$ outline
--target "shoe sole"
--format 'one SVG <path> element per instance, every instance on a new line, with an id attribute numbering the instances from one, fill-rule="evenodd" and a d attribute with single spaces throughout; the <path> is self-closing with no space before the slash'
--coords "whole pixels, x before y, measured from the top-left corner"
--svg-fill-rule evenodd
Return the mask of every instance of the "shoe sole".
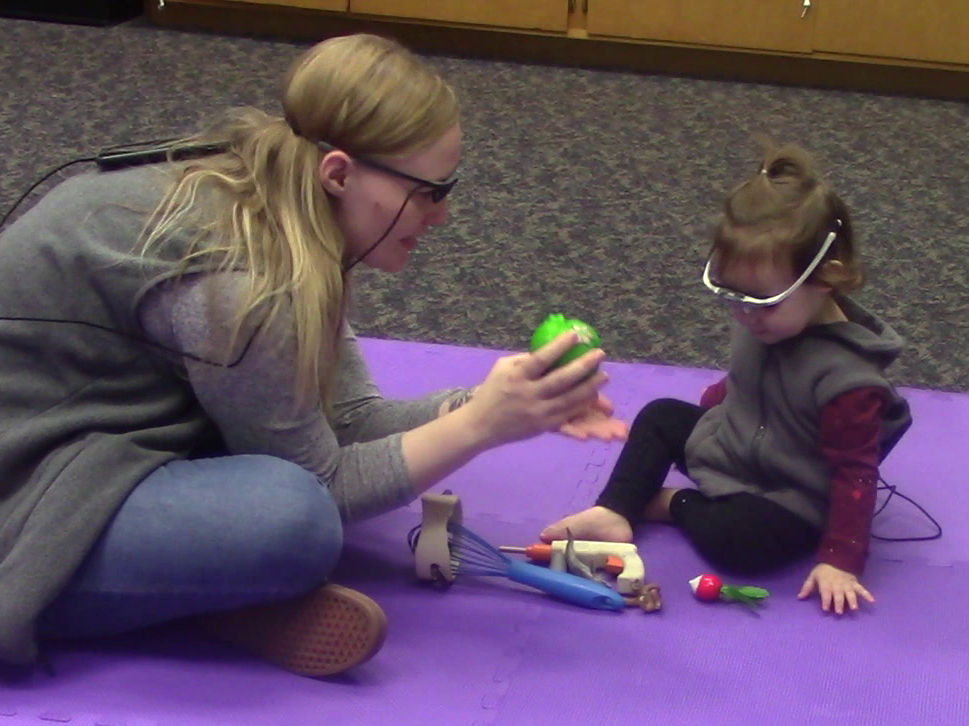
<path id="1" fill-rule="evenodd" d="M 220 638 L 249 650 L 275 665 L 301 675 L 315 677 L 334 675 L 348 670 L 367 661 L 379 651 L 385 639 L 387 627 L 387 616 L 377 603 L 362 593 L 336 584 L 327 584 L 308 594 L 287 601 L 257 605 L 226 613 L 215 614 L 206 618 L 206 627 Z"/>

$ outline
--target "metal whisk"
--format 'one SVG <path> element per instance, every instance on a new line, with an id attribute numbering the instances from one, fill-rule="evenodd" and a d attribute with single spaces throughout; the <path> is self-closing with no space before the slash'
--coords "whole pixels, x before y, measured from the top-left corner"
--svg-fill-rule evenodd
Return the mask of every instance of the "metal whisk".
<path id="1" fill-rule="evenodd" d="M 535 588 L 561 600 L 592 609 L 622 610 L 626 604 L 621 595 L 606 585 L 567 573 L 553 570 L 508 557 L 473 531 L 455 522 L 449 522 L 447 527 L 450 562 L 452 569 L 458 574 L 473 576 L 492 576 L 505 577 L 515 582 Z M 421 529 L 419 524 L 407 535 L 412 551 L 416 548 Z"/>

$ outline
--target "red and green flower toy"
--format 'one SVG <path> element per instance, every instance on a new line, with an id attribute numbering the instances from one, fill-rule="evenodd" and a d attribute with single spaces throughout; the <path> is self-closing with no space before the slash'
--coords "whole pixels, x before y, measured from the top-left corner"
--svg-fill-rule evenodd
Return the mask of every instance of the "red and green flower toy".
<path id="1" fill-rule="evenodd" d="M 694 594 L 700 600 L 710 602 L 715 601 L 740 602 L 750 607 L 755 608 L 760 605 L 765 598 L 769 596 L 769 592 L 764 588 L 752 586 L 739 586 L 724 584 L 718 576 L 711 574 L 704 574 L 691 579 L 689 583 Z"/>

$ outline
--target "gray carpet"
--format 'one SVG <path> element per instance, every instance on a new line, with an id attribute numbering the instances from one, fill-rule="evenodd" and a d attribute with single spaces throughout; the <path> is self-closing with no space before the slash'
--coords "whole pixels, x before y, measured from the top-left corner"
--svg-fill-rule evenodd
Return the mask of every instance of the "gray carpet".
<path id="1" fill-rule="evenodd" d="M 727 313 L 707 294 L 699 279 L 711 221 L 728 187 L 755 168 L 758 153 L 750 138 L 761 131 L 808 146 L 851 207 L 868 267 L 870 284 L 857 296 L 894 324 L 909 344 L 894 372 L 897 382 L 918 387 L 969 391 L 969 263 L 969 104 L 958 102 L 437 57 L 432 59 L 463 96 L 466 146 L 460 184 L 454 193 L 450 223 L 426 237 L 406 272 L 392 277 L 365 270 L 358 277 L 353 317 L 359 333 L 375 336 L 521 349 L 546 313 L 560 311 L 596 324 L 613 359 L 707 366 L 725 364 Z M 186 132 L 224 105 L 251 104 L 275 111 L 279 77 L 304 44 L 170 31 L 136 21 L 108 29 L 0 19 L 0 210 L 5 210 L 44 170 L 107 145 Z"/>

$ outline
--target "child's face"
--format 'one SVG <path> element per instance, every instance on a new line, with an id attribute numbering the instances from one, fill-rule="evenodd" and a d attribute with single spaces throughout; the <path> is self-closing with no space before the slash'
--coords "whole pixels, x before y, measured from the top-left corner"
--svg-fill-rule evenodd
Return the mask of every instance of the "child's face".
<path id="1" fill-rule="evenodd" d="M 736 320 L 764 343 L 771 344 L 796 336 L 809 326 L 823 321 L 827 306 L 831 300 L 829 288 L 819 284 L 805 283 L 777 305 L 769 307 L 749 307 L 731 303 L 730 305 Z M 779 294 L 789 288 L 798 279 L 790 265 L 768 260 L 749 261 L 739 259 L 718 274 L 718 284 L 757 297 L 764 298 Z"/>

